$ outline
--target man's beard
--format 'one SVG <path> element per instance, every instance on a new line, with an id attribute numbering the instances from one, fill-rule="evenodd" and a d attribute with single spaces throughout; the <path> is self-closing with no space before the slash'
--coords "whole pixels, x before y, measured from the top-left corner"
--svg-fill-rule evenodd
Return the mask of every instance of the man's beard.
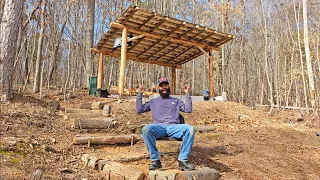
<path id="1" fill-rule="evenodd" d="M 164 99 L 169 98 L 170 94 L 170 88 L 166 89 L 167 92 L 165 93 L 163 93 L 163 90 L 159 90 L 159 92 L 160 96 Z"/>

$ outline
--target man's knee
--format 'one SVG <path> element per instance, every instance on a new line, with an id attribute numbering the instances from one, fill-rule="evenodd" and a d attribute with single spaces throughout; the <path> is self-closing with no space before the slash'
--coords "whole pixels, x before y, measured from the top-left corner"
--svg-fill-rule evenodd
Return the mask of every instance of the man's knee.
<path id="1" fill-rule="evenodd" d="M 195 128 L 193 126 L 189 125 L 188 126 L 188 130 L 190 134 L 190 135 L 194 136 L 195 132 Z"/>
<path id="2" fill-rule="evenodd" d="M 142 129 L 142 134 L 148 134 L 150 130 L 152 127 L 150 124 L 145 125 Z"/>

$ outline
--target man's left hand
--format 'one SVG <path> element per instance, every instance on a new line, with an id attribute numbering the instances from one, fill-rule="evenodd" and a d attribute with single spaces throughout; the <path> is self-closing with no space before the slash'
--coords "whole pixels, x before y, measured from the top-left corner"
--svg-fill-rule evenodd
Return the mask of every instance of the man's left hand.
<path id="1" fill-rule="evenodd" d="M 186 94 L 189 93 L 189 84 L 188 84 L 184 86 L 184 91 Z"/>

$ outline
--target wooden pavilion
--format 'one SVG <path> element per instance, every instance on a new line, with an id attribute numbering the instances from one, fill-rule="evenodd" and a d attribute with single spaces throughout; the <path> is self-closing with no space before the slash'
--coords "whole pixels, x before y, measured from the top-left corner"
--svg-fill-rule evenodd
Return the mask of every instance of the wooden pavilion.
<path id="1" fill-rule="evenodd" d="M 104 55 L 112 56 L 121 58 L 119 85 L 119 97 L 122 97 L 124 93 L 124 84 L 126 60 L 128 59 L 141 62 L 169 67 L 171 68 L 171 91 L 175 95 L 176 77 L 176 68 L 181 69 L 181 65 L 203 54 L 209 59 L 209 83 L 210 97 L 214 97 L 213 74 L 213 61 L 212 50 L 220 51 L 220 46 L 235 38 L 235 36 L 202 26 L 186 22 L 170 17 L 166 17 L 144 9 L 134 6 L 130 6 L 121 17 L 116 20 L 116 22 L 111 22 L 109 31 L 103 35 L 97 45 L 91 49 L 91 53 L 100 53 L 99 63 L 97 88 L 102 88 L 103 70 L 103 59 Z M 115 42 L 120 41 L 119 47 Z M 121 36 L 121 42 L 119 38 Z"/>

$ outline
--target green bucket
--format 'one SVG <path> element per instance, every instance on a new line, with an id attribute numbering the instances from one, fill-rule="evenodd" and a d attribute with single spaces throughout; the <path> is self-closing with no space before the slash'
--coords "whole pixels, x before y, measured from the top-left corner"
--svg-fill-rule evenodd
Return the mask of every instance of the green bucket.
<path id="1" fill-rule="evenodd" d="M 97 87 L 97 76 L 89 76 L 89 95 L 95 96 L 96 95 Z"/>

